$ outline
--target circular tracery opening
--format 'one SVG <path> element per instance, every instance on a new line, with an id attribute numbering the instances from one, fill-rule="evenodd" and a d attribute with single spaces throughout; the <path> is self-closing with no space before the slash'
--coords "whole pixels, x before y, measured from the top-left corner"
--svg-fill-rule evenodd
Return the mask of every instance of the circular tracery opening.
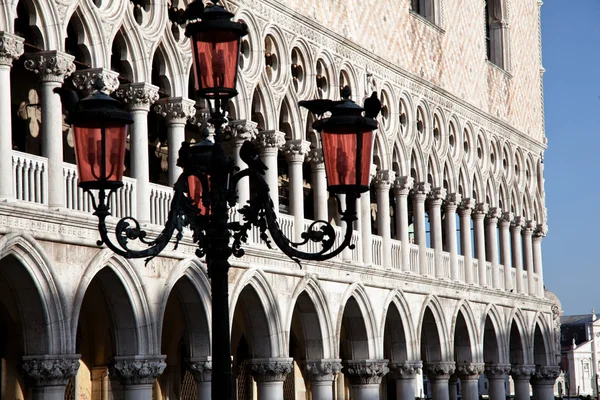
<path id="1" fill-rule="evenodd" d="M 316 79 L 317 93 L 320 98 L 327 98 L 329 94 L 329 90 L 328 85 L 329 85 L 328 78 L 328 73 L 324 63 L 322 60 L 318 60 L 316 67 Z"/>
<path id="2" fill-rule="evenodd" d="M 265 48 L 264 52 L 265 64 L 266 73 L 268 78 L 271 82 L 276 81 L 279 76 L 280 68 L 279 52 L 275 39 L 270 35 L 265 36 L 265 42 L 264 44 Z"/>
<path id="3" fill-rule="evenodd" d="M 240 45 L 239 66 L 240 70 L 244 70 L 245 69 L 250 65 L 251 47 L 250 40 L 249 42 L 248 37 L 245 37 L 241 39 Z"/>
<path id="4" fill-rule="evenodd" d="M 293 48 L 291 55 L 291 67 L 292 83 L 295 91 L 299 92 L 303 91 L 305 84 L 305 76 L 304 59 L 301 52 L 298 48 Z"/>
<path id="5" fill-rule="evenodd" d="M 437 147 L 441 144 L 441 127 L 440 123 L 439 118 L 436 114 L 434 117 L 433 126 L 433 137 Z"/>
<path id="6" fill-rule="evenodd" d="M 423 113 L 420 107 L 417 110 L 417 120 L 416 127 L 421 139 L 423 136 L 424 131 L 425 127 L 424 124 L 424 120 Z"/>
<path id="7" fill-rule="evenodd" d="M 390 112 L 389 103 L 390 105 L 388 94 L 384 91 L 382 91 L 381 96 L 382 109 L 381 110 L 381 116 L 383 124 L 384 129 L 389 129 L 391 121 L 390 120 Z"/>

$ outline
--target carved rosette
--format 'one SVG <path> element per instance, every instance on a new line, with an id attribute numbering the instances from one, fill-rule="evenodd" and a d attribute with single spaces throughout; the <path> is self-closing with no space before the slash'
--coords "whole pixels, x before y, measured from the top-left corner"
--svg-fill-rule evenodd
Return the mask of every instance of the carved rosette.
<path id="1" fill-rule="evenodd" d="M 405 361 L 401 363 L 390 363 L 389 366 L 390 374 L 390 378 L 395 380 L 404 379 L 413 379 L 418 372 L 422 369 L 423 365 L 421 361 Z"/>
<path id="2" fill-rule="evenodd" d="M 186 98 L 178 97 L 173 97 L 157 100 L 154 106 L 154 111 L 161 117 L 166 119 L 167 123 L 174 123 L 185 124 L 189 118 L 195 115 L 196 111 L 195 107 L 195 101 Z"/>
<path id="3" fill-rule="evenodd" d="M 510 212 L 503 212 L 499 220 L 499 223 L 500 227 L 510 227 L 511 224 L 514 219 L 514 214 Z"/>
<path id="4" fill-rule="evenodd" d="M 314 148 L 309 150 L 306 159 L 311 165 L 311 168 L 316 169 L 325 169 L 323 152 L 322 148 Z"/>
<path id="5" fill-rule="evenodd" d="M 159 99 L 158 87 L 147 83 L 133 83 L 131 84 L 121 86 L 116 92 L 116 96 L 126 103 L 130 111 L 149 111 L 152 104 Z"/>
<path id="6" fill-rule="evenodd" d="M 496 207 L 490 207 L 488 212 L 486 216 L 486 220 L 488 224 L 497 224 L 499 219 L 500 218 L 502 214 L 502 210 L 500 208 Z"/>
<path id="7" fill-rule="evenodd" d="M 303 366 L 303 374 L 310 382 L 321 381 L 326 382 L 324 381 L 330 382 L 334 380 L 336 376 L 341 370 L 342 367 L 341 360 L 337 359 L 319 359 L 317 360 L 306 360 Z"/>
<path id="8" fill-rule="evenodd" d="M 79 363 L 80 355 L 59 355 L 37 356 L 27 356 L 23 357 L 22 368 L 34 386 L 65 386 L 71 378 L 76 375 L 79 367 Z"/>
<path id="9" fill-rule="evenodd" d="M 456 370 L 455 362 L 451 361 L 443 361 L 439 362 L 426 363 L 424 366 L 424 370 L 430 380 L 449 380 L 450 376 L 454 374 Z"/>
<path id="10" fill-rule="evenodd" d="M 462 215 L 471 215 L 476 205 L 476 200 L 472 198 L 466 198 L 461 201 L 459 208 L 459 213 Z"/>
<path id="11" fill-rule="evenodd" d="M 447 195 L 445 199 L 445 203 L 444 203 L 447 210 L 456 211 L 460 204 L 461 204 L 462 196 L 458 193 L 451 193 Z"/>
<path id="12" fill-rule="evenodd" d="M 221 133 L 222 141 L 225 142 L 233 142 L 242 143 L 247 140 L 254 140 L 258 134 L 257 123 L 253 121 L 249 120 L 235 120 L 224 126 Z"/>
<path id="13" fill-rule="evenodd" d="M 114 92 L 119 86 L 118 73 L 104 68 L 94 68 L 74 72 L 72 78 L 72 82 L 76 89 L 83 93 L 83 96 L 87 96 L 99 90 L 97 88 L 101 81 L 104 87 L 99 91 L 109 95 Z"/>
<path id="14" fill-rule="evenodd" d="M 396 173 L 391 170 L 383 170 L 376 173 L 373 182 L 377 190 L 386 192 L 389 191 L 394 182 L 396 177 Z"/>
<path id="15" fill-rule="evenodd" d="M 533 383 L 551 383 L 553 384 L 556 379 L 560 374 L 560 366 L 541 366 L 537 367 L 531 379 L 532 379 Z"/>
<path id="16" fill-rule="evenodd" d="M 480 376 L 485 370 L 485 364 L 481 363 L 464 363 L 457 365 L 456 372 L 458 376 L 462 380 L 478 380 Z"/>
<path id="17" fill-rule="evenodd" d="M 489 205 L 486 203 L 476 203 L 472 213 L 473 217 L 474 218 L 479 219 L 483 219 L 488 213 L 489 209 Z"/>
<path id="18" fill-rule="evenodd" d="M 535 365 L 512 365 L 511 368 L 510 374 L 514 380 L 529 380 L 534 373 L 535 373 L 536 369 Z"/>
<path id="19" fill-rule="evenodd" d="M 507 364 L 489 364 L 485 366 L 485 374 L 488 379 L 503 379 L 507 376 L 511 369 L 511 365 Z"/>
<path id="20" fill-rule="evenodd" d="M 388 360 L 366 360 L 356 361 L 350 360 L 345 362 L 343 371 L 345 376 L 348 376 L 350 383 L 354 385 L 375 384 L 380 384 L 383 378 L 389 371 L 388 364 Z"/>
<path id="21" fill-rule="evenodd" d="M 282 151 L 288 162 L 293 163 L 301 163 L 304 161 L 305 157 L 310 149 L 310 142 L 303 140 L 290 140 L 282 146 Z"/>
<path id="22" fill-rule="evenodd" d="M 436 206 L 440 206 L 445 198 L 446 198 L 447 193 L 446 189 L 437 187 L 439 188 L 434 188 L 430 190 L 429 197 L 429 203 L 432 205 Z"/>
<path id="23" fill-rule="evenodd" d="M 413 188 L 411 189 L 411 193 L 415 198 L 418 201 L 424 201 L 427 197 L 431 190 L 431 186 L 429 183 L 423 182 L 419 182 L 414 184 Z"/>
<path id="24" fill-rule="evenodd" d="M 148 384 L 152 384 L 157 377 L 161 375 L 166 367 L 165 356 L 161 356 L 154 358 L 146 358 L 115 357 L 113 368 L 114 372 L 123 385 Z"/>
<path id="25" fill-rule="evenodd" d="M 0 32 L 0 65 L 5 66 L 12 66 L 13 61 L 18 58 L 23 54 L 24 50 L 24 45 L 23 47 L 24 39 L 8 32 Z"/>
<path id="26" fill-rule="evenodd" d="M 394 193 L 397 195 L 407 196 L 414 185 L 414 178 L 407 176 L 403 176 L 397 178 L 394 182 L 393 187 Z"/>
<path id="27" fill-rule="evenodd" d="M 188 368 L 193 375 L 196 382 L 210 382 L 212 379 L 212 361 L 198 361 L 196 362 L 191 362 L 188 364 Z"/>
<path id="28" fill-rule="evenodd" d="M 270 358 L 268 359 L 252 359 L 250 366 L 252 375 L 257 382 L 275 382 L 284 381 L 286 377 L 293 369 L 293 358 Z"/>
<path id="29" fill-rule="evenodd" d="M 47 51 L 45 52 L 30 53 L 26 54 L 26 59 L 24 63 L 25 68 L 37 74 L 42 82 L 54 82 L 62 84 L 66 78 L 70 76 L 75 71 L 74 56 L 57 51 Z"/>
<path id="30" fill-rule="evenodd" d="M 254 142 L 260 154 L 276 155 L 278 151 L 285 143 L 285 133 L 278 131 L 260 131 L 256 136 Z"/>

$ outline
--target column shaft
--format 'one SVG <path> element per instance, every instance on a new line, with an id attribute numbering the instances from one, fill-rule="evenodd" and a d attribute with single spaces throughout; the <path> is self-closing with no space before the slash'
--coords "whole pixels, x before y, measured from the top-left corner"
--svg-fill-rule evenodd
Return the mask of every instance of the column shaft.
<path id="1" fill-rule="evenodd" d="M 537 287 L 539 297 L 544 297 L 543 265 L 542 260 L 542 250 L 541 246 L 542 240 L 545 236 L 547 232 L 547 226 L 542 224 L 537 226 L 532 240 L 533 252 L 533 257 L 534 271 L 538 279 L 538 283 Z"/>
<path id="2" fill-rule="evenodd" d="M 240 158 L 240 150 L 244 142 L 248 140 L 254 140 L 258 133 L 256 122 L 248 120 L 236 120 L 223 127 L 222 134 L 223 143 L 228 144 L 231 153 L 234 159 L 235 166 L 239 168 L 240 171 L 245 169 L 249 166 Z M 238 208 L 245 206 L 250 197 L 250 183 L 248 177 L 245 177 L 238 181 L 237 188 L 237 204 Z"/>
<path id="3" fill-rule="evenodd" d="M 390 204 L 389 199 L 391 186 L 395 178 L 395 171 L 380 171 L 376 176 L 374 183 L 377 191 L 377 221 L 378 233 L 382 238 L 382 265 L 387 268 L 392 268 L 391 241 L 391 231 L 390 208 Z"/>
<path id="4" fill-rule="evenodd" d="M 474 379 L 461 379 L 461 383 L 462 397 L 463 400 L 479 400 L 479 393 L 478 380 Z"/>
<path id="5" fill-rule="evenodd" d="M 499 222 L 500 238 L 500 260 L 504 267 L 504 272 L 505 290 L 507 291 L 514 290 L 512 279 L 511 241 L 510 236 L 510 224 L 514 217 L 512 213 L 508 213 L 504 212 Z"/>
<path id="6" fill-rule="evenodd" d="M 273 203 L 275 212 L 279 215 L 278 162 L 278 152 L 285 142 L 285 137 L 284 133 L 277 131 L 264 131 L 258 133 L 255 142 L 257 145 L 260 156 L 261 159 L 268 169 L 265 173 L 265 179 L 269 187 L 271 199 Z"/>
<path id="7" fill-rule="evenodd" d="M 434 275 L 439 278 L 444 277 L 445 273 L 443 266 L 443 261 L 442 257 L 443 253 L 442 228 L 441 211 L 441 205 L 446 196 L 446 190 L 442 188 L 434 188 L 430 194 L 429 207 L 431 247 L 434 249 Z"/>
<path id="8" fill-rule="evenodd" d="M 211 382 L 197 382 L 197 400 L 211 400 Z"/>
<path id="9" fill-rule="evenodd" d="M 535 227 L 535 221 L 527 221 L 522 231 L 523 250 L 523 254 L 524 266 L 527 272 L 528 289 L 528 293 L 531 297 L 536 295 L 536 289 L 534 269 L 533 261 L 532 238 L 533 231 Z"/>
<path id="10" fill-rule="evenodd" d="M 295 140 L 293 141 L 288 141 L 283 148 L 283 152 L 286 157 L 288 164 L 290 187 L 290 211 L 294 218 L 294 241 L 300 241 L 302 232 L 304 232 L 304 196 L 303 173 L 303 167 L 304 159 L 310 147 L 310 141 Z"/>
<path id="11" fill-rule="evenodd" d="M 372 249 L 372 241 L 371 218 L 371 206 L 370 192 L 362 193 L 359 201 L 360 205 L 359 223 L 360 225 L 362 252 L 362 260 L 366 265 L 373 264 Z"/>
<path id="12" fill-rule="evenodd" d="M 251 359 L 251 372 L 257 384 L 257 395 L 258 400 L 280 400 L 284 398 L 283 391 L 283 383 L 287 375 L 292 371 L 293 367 L 292 363 L 293 359 L 289 358 L 280 358 L 276 359 Z"/>
<path id="13" fill-rule="evenodd" d="M 396 225 L 397 237 L 401 242 L 401 260 L 402 270 L 406 272 L 411 271 L 410 258 L 410 251 L 409 234 L 408 230 L 409 226 L 408 213 L 408 196 L 409 192 L 413 186 L 414 182 L 413 178 L 404 176 L 397 179 L 394 183 L 394 191 L 396 198 Z"/>
<path id="14" fill-rule="evenodd" d="M 185 141 L 185 122 L 173 121 L 167 122 L 168 136 L 168 158 L 169 162 L 168 171 L 168 178 L 169 186 L 173 186 L 180 175 L 182 171 L 182 169 L 176 165 L 179 150 L 181 146 L 181 143 Z"/>
<path id="15" fill-rule="evenodd" d="M 132 385 L 123 385 L 123 396 L 124 400 L 147 400 L 152 398 L 152 384 L 136 384 Z"/>
<path id="16" fill-rule="evenodd" d="M 456 370 L 455 363 L 442 361 L 443 362 L 425 363 L 425 370 L 430 380 L 432 392 L 432 400 L 449 400 L 449 380 Z"/>
<path id="17" fill-rule="evenodd" d="M 475 206 L 475 202 L 474 199 L 465 199 L 461 204 L 459 212 L 460 214 L 460 229 L 461 253 L 464 257 L 465 283 L 470 284 L 474 284 L 474 277 L 472 259 L 472 254 L 471 221 L 471 217 L 472 211 Z"/>
<path id="18" fill-rule="evenodd" d="M 510 365 L 500 364 L 493 364 L 491 365 L 486 365 L 485 370 L 489 383 L 489 396 L 490 400 L 505 400 L 506 398 L 505 382 L 507 375 L 510 370 Z"/>
<path id="19" fill-rule="evenodd" d="M 425 217 L 425 200 L 430 190 L 430 184 L 426 183 L 417 183 L 412 191 L 413 203 L 414 229 L 414 233 L 416 242 L 419 247 L 419 271 L 421 275 L 427 275 L 428 273 L 427 257 L 426 253 L 427 245 L 426 240 Z"/>
<path id="20" fill-rule="evenodd" d="M 498 234 L 498 219 L 501 213 L 500 209 L 494 207 L 490 209 L 485 220 L 487 241 L 487 249 L 486 253 L 492 267 L 492 286 L 495 290 L 500 288 L 500 282 L 498 258 L 498 242 L 497 238 Z"/>
<path id="21" fill-rule="evenodd" d="M 327 182 L 326 181 L 325 167 L 323 162 L 322 149 L 314 149 L 309 154 L 309 160 L 311 163 L 311 182 L 313 190 L 313 195 L 314 219 L 317 220 L 329 221 L 328 210 Z"/>
<path id="22" fill-rule="evenodd" d="M 446 229 L 446 239 L 450 256 L 450 279 L 454 281 L 459 281 L 458 255 L 457 240 L 456 211 L 458 206 L 461 201 L 461 195 L 455 193 L 447 196 L 446 201 L 445 213 L 446 223 L 445 227 Z"/>
<path id="23" fill-rule="evenodd" d="M 531 396 L 530 381 L 528 377 L 521 379 L 514 379 L 515 395 L 515 400 L 530 400 Z"/>
<path id="24" fill-rule="evenodd" d="M 488 286 L 487 277 L 487 270 L 485 250 L 485 233 L 484 218 L 488 211 L 488 205 L 484 203 L 478 203 L 474 212 L 473 213 L 474 228 L 475 256 L 478 260 L 479 286 Z"/>
<path id="25" fill-rule="evenodd" d="M 525 286 L 523 280 L 523 271 L 522 248 L 522 237 L 521 233 L 524 222 L 522 218 L 517 216 L 513 220 L 511 224 L 512 252 L 512 264 L 515 269 L 516 277 L 516 289 L 519 294 L 525 293 Z"/>

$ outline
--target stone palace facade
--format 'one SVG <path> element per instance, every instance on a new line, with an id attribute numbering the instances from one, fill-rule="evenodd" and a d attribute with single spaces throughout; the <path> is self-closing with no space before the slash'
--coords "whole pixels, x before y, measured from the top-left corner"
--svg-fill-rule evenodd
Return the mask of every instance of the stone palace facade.
<path id="1" fill-rule="evenodd" d="M 228 104 L 227 142 L 234 158 L 243 140 L 253 140 L 268 168 L 267 178 L 284 232 L 294 238 L 314 219 L 336 221 L 337 212 L 328 196 L 318 134 L 310 128 L 314 117 L 296 105 L 300 99 L 339 98 L 339 88 L 348 84 L 359 104 L 375 90 L 384 103 L 372 161 L 372 190 L 361 198 L 352 249 L 327 262 L 297 264 L 264 245 L 255 231 L 242 258 L 232 260 L 230 300 L 236 399 L 412 399 L 423 396 L 437 400 L 490 398 L 551 399 L 560 357 L 560 303 L 544 287 L 541 244 L 547 231 L 543 171 L 544 129 L 539 0 L 399 0 L 395 1 L 229 0 L 223 4 L 250 27 L 240 51 L 239 95 Z M 157 235 L 166 217 L 178 169 L 174 163 L 182 140 L 202 140 L 206 127 L 207 104 L 193 99 L 189 42 L 174 18 L 188 3 L 184 0 L 3 0 L 0 7 L 0 399 L 209 399 L 211 380 L 211 318 L 226 318 L 210 314 L 210 286 L 202 260 L 196 259 L 190 237 L 146 265 L 143 260 L 126 260 L 97 245 L 97 225 L 89 199 L 78 189 L 72 135 L 54 89 L 63 85 L 88 94 L 98 79 L 132 111 L 135 121 L 129 132 L 125 185 L 113 198 L 114 216 L 133 215 Z M 250 188 L 239 187 L 239 204 L 245 204 Z"/>

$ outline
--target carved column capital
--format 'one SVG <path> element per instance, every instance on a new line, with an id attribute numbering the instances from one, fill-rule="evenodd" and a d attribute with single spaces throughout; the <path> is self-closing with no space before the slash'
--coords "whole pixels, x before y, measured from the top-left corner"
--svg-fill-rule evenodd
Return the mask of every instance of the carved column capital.
<path id="1" fill-rule="evenodd" d="M 122 384 L 126 385 L 147 384 L 152 384 L 157 377 L 161 375 L 166 367 L 165 361 L 166 356 L 159 356 L 151 358 L 147 356 L 120 356 L 114 358 L 113 370 L 116 375 Z"/>
<path id="2" fill-rule="evenodd" d="M 525 219 L 523 217 L 519 216 L 515 216 L 511 222 L 511 231 L 516 232 L 521 232 L 522 229 L 525 223 Z"/>
<path id="3" fill-rule="evenodd" d="M 504 379 L 511 370 L 511 365 L 507 364 L 486 364 L 485 367 L 485 374 L 488 379 Z"/>
<path id="4" fill-rule="evenodd" d="M 222 132 L 222 142 L 232 142 L 241 143 L 247 140 L 254 140 L 258 134 L 257 123 L 253 121 L 249 120 L 237 120 L 233 121 L 230 121 L 227 125 L 223 127 Z"/>
<path id="5" fill-rule="evenodd" d="M 460 204 L 459 209 L 459 213 L 462 215 L 471 215 L 476 205 L 476 200 L 472 198 L 464 198 Z"/>
<path id="6" fill-rule="evenodd" d="M 303 140 L 289 140 L 282 146 L 282 151 L 288 162 L 293 163 L 303 163 L 305 158 L 308 153 L 310 149 L 310 142 Z"/>
<path id="7" fill-rule="evenodd" d="M 204 360 L 202 361 L 190 361 L 187 365 L 189 370 L 193 375 L 196 382 L 211 382 L 212 378 L 212 360 Z"/>
<path id="8" fill-rule="evenodd" d="M 456 211 L 458 207 L 459 207 L 461 203 L 462 197 L 459 193 L 452 193 L 447 195 L 445 199 L 445 208 L 451 210 Z"/>
<path id="9" fill-rule="evenodd" d="M 454 374 L 456 370 L 456 365 L 454 361 L 442 361 L 438 362 L 425 363 L 424 370 L 430 380 L 449 380 L 450 376 Z"/>
<path id="10" fill-rule="evenodd" d="M 393 186 L 394 194 L 397 196 L 404 195 L 402 196 L 407 196 L 414 185 L 414 178 L 407 176 L 403 176 L 397 178 L 394 182 Z"/>
<path id="11" fill-rule="evenodd" d="M 383 170 L 376 173 L 375 177 L 373 182 L 377 190 L 384 191 L 389 191 L 395 179 L 395 172 L 391 170 Z"/>
<path id="12" fill-rule="evenodd" d="M 18 58 L 23 54 L 24 50 L 24 45 L 23 47 L 24 39 L 8 32 L 0 32 L 0 66 L 12 66 L 13 61 Z"/>
<path id="13" fill-rule="evenodd" d="M 390 377 L 395 380 L 404 379 L 414 379 L 415 375 L 424 367 L 422 361 L 406 361 L 399 363 L 389 363 Z"/>
<path id="14" fill-rule="evenodd" d="M 417 182 L 419 183 L 415 183 L 411 191 L 411 193 L 416 201 L 423 202 L 424 202 L 431 190 L 431 186 L 429 183 L 423 182 Z"/>
<path id="15" fill-rule="evenodd" d="M 72 82 L 76 89 L 83 93 L 83 97 L 84 97 L 98 91 L 97 87 L 102 81 L 103 87 L 100 91 L 108 95 L 114 92 L 119 86 L 119 81 L 118 79 L 119 73 L 105 68 L 92 68 L 83 70 L 75 71 L 72 76 Z"/>
<path id="16" fill-rule="evenodd" d="M 536 221 L 532 220 L 527 220 L 524 225 L 522 229 L 522 234 L 526 236 L 531 236 L 536 228 Z"/>
<path id="17" fill-rule="evenodd" d="M 512 364 L 510 374 L 514 380 L 529 380 L 534 373 L 535 373 L 536 369 L 535 365 L 522 365 Z"/>
<path id="18" fill-rule="evenodd" d="M 560 366 L 540 366 L 536 368 L 534 373 L 532 376 L 532 380 L 543 380 L 545 381 L 549 380 L 554 381 L 560 374 Z"/>
<path id="19" fill-rule="evenodd" d="M 37 74 L 42 82 L 56 82 L 62 84 L 66 78 L 72 74 L 75 70 L 75 66 L 73 62 L 75 57 L 65 53 L 54 50 L 34 53 L 28 53 L 25 55 L 26 59 L 24 63 L 25 68 Z"/>
<path id="20" fill-rule="evenodd" d="M 472 213 L 474 219 L 484 219 L 487 214 L 489 210 L 489 205 L 486 203 L 476 203 Z"/>
<path id="21" fill-rule="evenodd" d="M 347 375 L 352 385 L 371 384 L 380 384 L 383 378 L 389 371 L 388 364 L 388 360 L 349 360 L 344 362 L 343 372 L 346 377 Z"/>
<path id="22" fill-rule="evenodd" d="M 497 224 L 499 219 L 500 218 L 502 214 L 502 210 L 500 208 L 496 207 L 490 207 L 487 214 L 486 215 L 486 222 L 489 224 Z"/>
<path id="23" fill-rule="evenodd" d="M 270 131 L 262 131 L 257 134 L 254 142 L 260 154 L 264 155 L 267 154 L 276 155 L 278 151 L 285 143 L 285 134 L 282 132 L 274 130 Z"/>
<path id="24" fill-rule="evenodd" d="M 132 84 L 122 85 L 116 92 L 116 96 L 121 99 L 127 106 L 130 111 L 150 111 L 150 106 L 159 99 L 158 87 L 147 83 L 130 83 Z"/>
<path id="25" fill-rule="evenodd" d="M 538 224 L 535 229 L 533 233 L 534 238 L 538 238 L 540 239 L 546 236 L 548 231 L 548 226 L 545 224 Z"/>
<path id="26" fill-rule="evenodd" d="M 307 161 L 311 163 L 311 168 L 316 169 L 324 169 L 325 167 L 324 163 L 323 150 L 322 148 L 312 148 L 314 149 L 310 149 L 307 155 Z"/>
<path id="27" fill-rule="evenodd" d="M 80 364 L 79 362 L 80 356 L 78 353 L 73 355 L 55 355 L 23 356 L 22 367 L 28 378 L 34 386 L 63 386 L 67 384 L 70 379 L 76 375 Z"/>
<path id="28" fill-rule="evenodd" d="M 287 375 L 292 371 L 293 365 L 293 358 L 265 358 L 263 359 L 251 359 L 250 364 L 252 377 L 258 382 L 269 382 L 284 381 Z"/>
<path id="29" fill-rule="evenodd" d="M 506 228 L 510 227 L 511 224 L 514 219 L 514 214 L 511 212 L 505 212 L 500 216 L 499 223 L 500 227 L 504 227 Z"/>
<path id="30" fill-rule="evenodd" d="M 480 376 L 485 370 L 485 363 L 462 363 L 457 365 L 456 372 L 461 380 L 478 380 Z"/>
<path id="31" fill-rule="evenodd" d="M 195 101 L 186 98 L 178 97 L 170 97 L 168 98 L 160 99 L 155 102 L 154 110 L 157 114 L 165 119 L 167 123 L 181 124 L 185 124 L 189 118 L 195 116 L 196 112 L 195 105 Z"/>
<path id="32" fill-rule="evenodd" d="M 342 367 L 341 360 L 337 359 L 319 359 L 315 360 L 306 360 L 303 365 L 303 374 L 310 382 L 319 381 L 325 381 L 330 382 L 334 380 L 336 376 L 341 370 Z"/>
<path id="33" fill-rule="evenodd" d="M 429 200 L 430 204 L 436 206 L 440 206 L 445 199 L 447 194 L 447 193 L 446 189 L 439 187 L 438 188 L 434 188 L 430 190 L 429 196 Z"/>

